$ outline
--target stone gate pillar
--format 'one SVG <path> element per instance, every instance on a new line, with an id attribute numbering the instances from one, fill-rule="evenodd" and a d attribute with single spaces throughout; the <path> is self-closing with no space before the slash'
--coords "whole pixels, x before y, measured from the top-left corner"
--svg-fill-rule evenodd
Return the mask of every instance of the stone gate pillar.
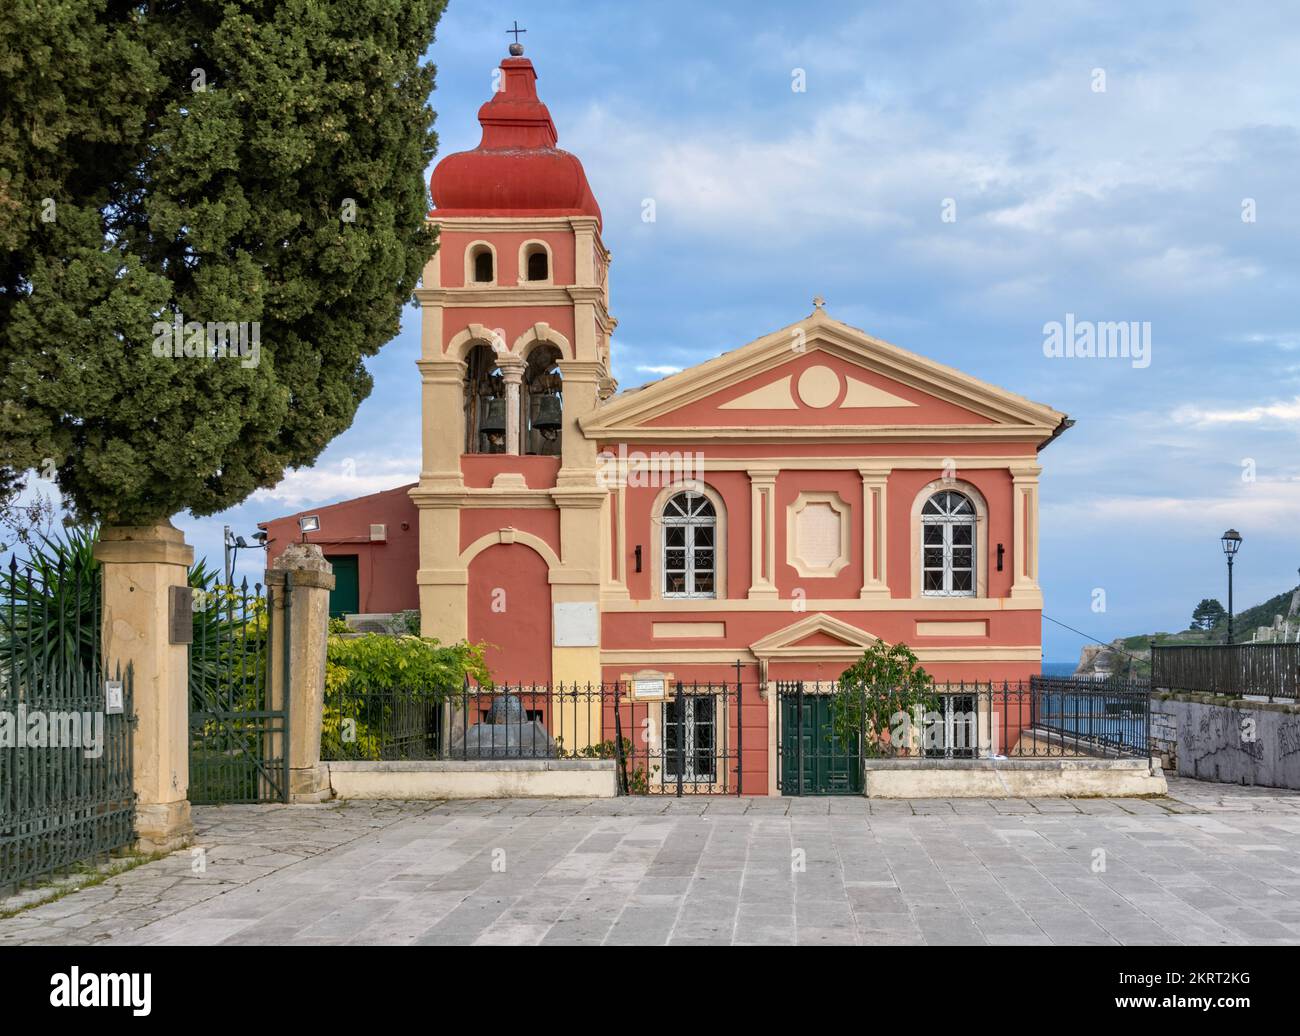
<path id="1" fill-rule="evenodd" d="M 113 673 L 117 665 L 133 667 L 134 710 L 137 718 L 133 733 L 133 781 L 137 799 L 136 820 L 137 850 L 145 852 L 171 851 L 189 844 L 193 832 L 188 795 L 189 773 L 189 664 L 187 643 L 170 643 L 169 602 L 172 586 L 188 587 L 188 567 L 193 559 L 193 550 L 169 521 L 157 525 L 104 527 L 94 552 L 102 567 L 103 608 L 102 649 L 105 676 Z"/>
<path id="2" fill-rule="evenodd" d="M 270 698 L 274 710 L 287 703 L 289 731 L 289 792 L 291 802 L 319 802 L 331 797 L 327 768 L 321 764 L 320 752 L 329 614 L 329 591 L 335 587 L 335 577 L 318 544 L 295 543 L 289 545 L 264 574 L 270 597 L 269 618 L 272 650 L 268 659 Z M 283 652 L 287 633 L 289 652 L 287 667 Z M 286 582 L 288 588 L 288 623 L 286 631 Z"/>

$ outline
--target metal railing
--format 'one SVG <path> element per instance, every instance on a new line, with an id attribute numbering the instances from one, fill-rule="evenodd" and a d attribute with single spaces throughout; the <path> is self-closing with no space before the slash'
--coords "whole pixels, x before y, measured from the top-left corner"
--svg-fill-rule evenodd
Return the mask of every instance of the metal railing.
<path id="1" fill-rule="evenodd" d="M 101 593 L 98 568 L 87 564 L 53 568 L 21 568 L 12 559 L 7 572 L 0 576 L 0 720 L 13 735 L 0 742 L 0 889 L 12 888 L 101 858 L 132 843 L 135 805 L 132 774 L 132 671 L 116 667 L 110 672 L 116 685 L 111 691 L 104 680 L 110 676 L 100 652 Z"/>
<path id="2" fill-rule="evenodd" d="M 614 759 L 622 794 L 740 794 L 739 767 L 744 736 L 738 708 L 742 695 L 759 701 L 754 684 L 677 682 L 654 698 L 633 697 L 626 682 L 607 683 L 538 685 L 506 684 L 488 688 L 467 684 L 457 693 L 441 695 L 424 688 L 326 693 L 321 757 L 326 761 L 373 760 Z"/>
<path id="3" fill-rule="evenodd" d="M 1152 645 L 1151 686 L 1156 689 L 1238 696 L 1255 696 L 1293 700 L 1300 699 L 1300 643 L 1255 643 L 1231 645 Z"/>
<path id="4" fill-rule="evenodd" d="M 912 759 L 919 765 L 940 760 L 983 759 L 1045 759 L 1075 757 L 1148 757 L 1151 695 L 1145 683 L 1035 677 L 1023 682 L 958 682 L 907 691 L 896 687 L 843 689 L 835 683 L 792 681 L 778 683 L 778 788 L 785 794 L 861 794 L 863 760 L 869 758 Z"/>

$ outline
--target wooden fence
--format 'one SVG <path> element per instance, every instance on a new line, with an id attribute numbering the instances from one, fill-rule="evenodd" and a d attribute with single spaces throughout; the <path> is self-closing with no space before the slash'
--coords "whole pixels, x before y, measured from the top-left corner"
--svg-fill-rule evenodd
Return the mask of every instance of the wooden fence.
<path id="1" fill-rule="evenodd" d="M 1152 646 L 1151 688 L 1240 696 L 1249 695 L 1291 699 L 1300 698 L 1300 642 L 1202 646 L 1198 645 Z"/>

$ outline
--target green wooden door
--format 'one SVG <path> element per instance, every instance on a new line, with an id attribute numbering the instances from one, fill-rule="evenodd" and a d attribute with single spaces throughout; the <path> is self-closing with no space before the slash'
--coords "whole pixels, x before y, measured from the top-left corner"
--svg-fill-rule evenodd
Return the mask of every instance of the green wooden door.
<path id="1" fill-rule="evenodd" d="M 336 582 L 334 589 L 330 591 L 329 612 L 331 618 L 357 613 L 359 609 L 359 572 L 357 555 L 342 555 L 340 556 L 327 556 L 326 560 L 332 565 Z"/>
<path id="2" fill-rule="evenodd" d="M 793 687 L 780 695 L 781 751 L 780 788 L 783 795 L 849 795 L 862 793 L 862 776 L 856 734 L 847 742 L 835 735 L 831 721 L 830 700 L 828 695 L 799 694 Z M 802 697 L 802 717 L 799 709 Z"/>

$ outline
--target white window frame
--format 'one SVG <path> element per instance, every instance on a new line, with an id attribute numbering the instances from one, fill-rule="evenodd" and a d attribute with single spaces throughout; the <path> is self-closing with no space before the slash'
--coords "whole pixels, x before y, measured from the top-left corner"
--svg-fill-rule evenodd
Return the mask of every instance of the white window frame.
<path id="1" fill-rule="evenodd" d="M 661 594 L 664 599 L 716 599 L 718 595 L 718 555 L 719 525 L 716 505 L 705 494 L 689 490 L 674 494 L 665 502 L 661 516 L 662 534 L 660 548 L 661 570 Z M 669 514 L 669 507 L 682 496 L 697 498 L 709 507 L 712 513 L 706 516 L 688 516 Z M 699 549 L 708 549 L 712 555 L 712 567 L 697 569 L 695 535 L 698 528 L 712 529 L 711 544 Z M 684 551 L 684 569 L 669 567 L 668 560 L 670 529 L 683 529 L 683 547 L 672 547 Z M 696 572 L 708 572 L 712 577 L 712 589 L 706 592 L 695 591 Z M 672 591 L 668 590 L 670 573 L 684 573 L 685 591 Z"/>
<path id="2" fill-rule="evenodd" d="M 941 489 L 927 497 L 921 508 L 921 595 L 927 597 L 974 597 L 978 595 L 978 510 L 975 501 L 967 494 L 955 489 Z M 927 514 L 925 509 L 931 501 L 945 494 L 960 497 L 969 506 L 969 514 L 956 515 L 950 509 L 943 514 Z M 964 565 L 960 569 L 954 565 L 954 550 L 958 547 L 969 550 L 970 559 L 970 588 L 963 590 L 953 589 L 954 573 L 968 571 Z M 926 550 L 942 546 L 941 568 L 925 565 Z M 927 589 L 925 583 L 927 572 L 941 571 L 943 587 L 939 589 Z M 942 531 L 942 544 L 926 544 L 926 527 L 939 527 Z M 953 530 L 958 527 L 970 528 L 969 544 L 954 544 Z"/>

